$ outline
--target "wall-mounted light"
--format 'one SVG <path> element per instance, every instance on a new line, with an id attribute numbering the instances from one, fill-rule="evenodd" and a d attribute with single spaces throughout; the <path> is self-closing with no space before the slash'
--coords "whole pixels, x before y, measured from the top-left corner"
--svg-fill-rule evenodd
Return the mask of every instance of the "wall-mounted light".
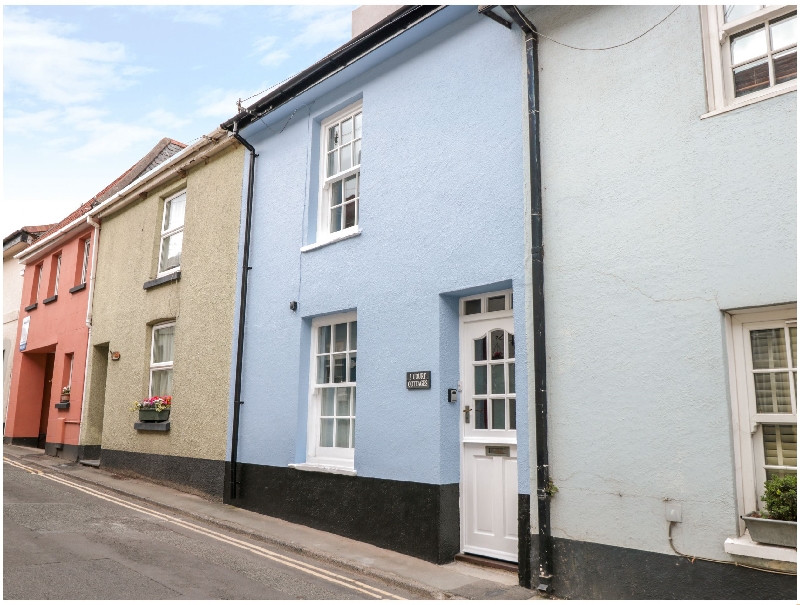
<path id="1" fill-rule="evenodd" d="M 298 305 L 297 301 L 290 301 L 289 307 L 291 311 L 295 312 L 297 311 Z"/>
<path id="2" fill-rule="evenodd" d="M 117 361 L 120 359 L 121 355 L 119 351 L 112 351 L 110 354 L 111 360 L 113 361 Z"/>

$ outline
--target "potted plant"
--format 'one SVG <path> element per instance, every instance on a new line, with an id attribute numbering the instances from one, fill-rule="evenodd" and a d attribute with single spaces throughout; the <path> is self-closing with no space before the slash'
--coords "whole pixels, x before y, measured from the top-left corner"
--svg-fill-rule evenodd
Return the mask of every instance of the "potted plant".
<path id="1" fill-rule="evenodd" d="M 139 411 L 139 420 L 142 422 L 156 422 L 165 421 L 169 419 L 171 407 L 171 396 L 156 396 L 140 401 L 134 401 L 132 411 Z"/>
<path id="2" fill-rule="evenodd" d="M 61 391 L 60 402 L 64 403 L 70 401 L 70 386 L 64 386 Z"/>
<path id="3" fill-rule="evenodd" d="M 766 544 L 797 548 L 797 475 L 788 475 L 783 477 L 775 477 L 765 482 L 765 492 L 761 499 L 765 504 L 764 511 L 756 511 L 742 517 L 753 541 Z"/>

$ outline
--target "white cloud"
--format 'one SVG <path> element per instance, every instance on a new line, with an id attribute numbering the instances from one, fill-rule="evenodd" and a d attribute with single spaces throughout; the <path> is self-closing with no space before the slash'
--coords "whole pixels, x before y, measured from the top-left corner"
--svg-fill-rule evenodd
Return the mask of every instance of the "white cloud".
<path id="1" fill-rule="evenodd" d="M 10 109 L 4 117 L 3 124 L 4 131 L 8 133 L 52 132 L 56 130 L 58 125 L 57 120 L 61 113 L 58 109 L 48 109 L 30 112 L 19 110 Z"/>
<path id="2" fill-rule="evenodd" d="M 200 96 L 197 102 L 198 108 L 194 114 L 201 117 L 208 117 L 224 119 L 231 117 L 237 113 L 237 108 L 236 103 L 238 99 L 247 97 L 249 94 L 242 91 L 228 90 L 218 88 L 210 91 Z"/>
<path id="3" fill-rule="evenodd" d="M 144 116 L 144 121 L 147 123 L 157 127 L 170 128 L 178 128 L 189 124 L 191 120 L 179 117 L 175 114 L 169 111 L 160 108 L 149 113 Z"/>
<path id="4" fill-rule="evenodd" d="M 255 54 L 269 50 L 279 39 L 277 36 L 267 36 L 265 37 L 257 38 L 254 44 L 254 54 Z"/>
<path id="5" fill-rule="evenodd" d="M 279 49 L 268 53 L 261 58 L 259 62 L 262 65 L 270 67 L 276 67 L 283 63 L 287 59 L 291 56 L 290 52 L 285 49 Z"/>
<path id="6" fill-rule="evenodd" d="M 20 90 L 51 103 L 62 105 L 100 100 L 109 92 L 126 88 L 134 83 L 133 76 L 143 74 L 143 68 L 127 64 L 129 59 L 124 45 L 116 42 L 96 42 L 84 40 L 67 35 L 74 32 L 74 28 L 66 24 L 45 20 L 32 19 L 23 13 L 7 12 L 4 16 L 4 37 L 3 41 L 4 61 L 4 84 L 6 91 Z"/>

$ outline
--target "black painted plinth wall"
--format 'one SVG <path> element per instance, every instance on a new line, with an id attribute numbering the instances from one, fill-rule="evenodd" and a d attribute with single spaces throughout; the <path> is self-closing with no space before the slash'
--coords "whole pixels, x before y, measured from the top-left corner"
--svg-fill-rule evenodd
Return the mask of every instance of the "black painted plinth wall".
<path id="1" fill-rule="evenodd" d="M 56 457 L 60 457 L 70 461 L 85 460 L 95 460 L 100 458 L 101 445 L 78 445 L 64 444 L 49 442 L 45 442 L 45 454 Z"/>
<path id="2" fill-rule="evenodd" d="M 100 460 L 101 468 L 122 474 L 142 476 L 159 483 L 212 498 L 218 500 L 222 500 L 225 465 L 223 460 L 213 460 L 102 449 Z"/>
<path id="3" fill-rule="evenodd" d="M 553 537 L 553 581 L 554 597 L 572 599 L 682 599 L 703 600 L 720 599 L 795 600 L 797 596 L 797 576 L 775 574 L 737 566 L 697 560 L 692 563 L 689 559 L 677 556 Z M 538 535 L 532 535 L 531 568 L 535 587 L 538 570 L 537 554 Z"/>
<path id="4" fill-rule="evenodd" d="M 38 437 L 9 437 L 3 436 L 3 444 L 16 445 L 36 448 L 38 445 Z"/>
<path id="5" fill-rule="evenodd" d="M 358 540 L 440 564 L 452 561 L 460 549 L 458 484 L 437 485 L 332 474 L 250 464 L 238 464 L 239 491 L 236 501 L 230 501 L 229 479 L 230 463 L 226 463 L 225 502 L 246 509 Z"/>

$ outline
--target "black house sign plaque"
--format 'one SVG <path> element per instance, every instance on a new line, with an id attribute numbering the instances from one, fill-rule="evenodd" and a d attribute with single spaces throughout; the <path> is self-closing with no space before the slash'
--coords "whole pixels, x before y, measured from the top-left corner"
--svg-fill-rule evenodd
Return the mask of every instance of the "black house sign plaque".
<path id="1" fill-rule="evenodd" d="M 417 372 L 407 372 L 407 389 L 411 390 L 420 389 L 431 389 L 431 371 L 419 371 Z"/>

